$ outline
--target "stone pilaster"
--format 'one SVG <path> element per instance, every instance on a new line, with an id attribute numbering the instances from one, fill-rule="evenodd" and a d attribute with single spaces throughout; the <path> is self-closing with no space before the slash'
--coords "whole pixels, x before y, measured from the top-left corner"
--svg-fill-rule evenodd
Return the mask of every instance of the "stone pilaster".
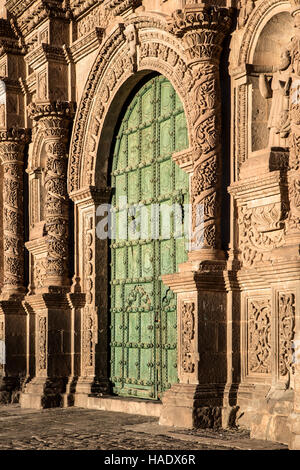
<path id="1" fill-rule="evenodd" d="M 292 12 L 295 28 L 295 34 L 292 40 L 292 78 L 290 112 L 291 124 L 290 147 L 290 155 L 288 177 L 289 205 L 289 214 L 286 226 L 286 242 L 287 256 L 293 258 L 293 260 L 299 260 L 300 249 L 300 116 L 300 105 L 299 101 L 300 79 L 300 4 L 299 0 L 291 0 Z M 294 350 L 294 410 L 290 417 L 290 426 L 291 432 L 290 449 L 300 449 L 300 352 L 299 348 L 300 338 L 300 302 L 299 289 L 297 289 L 295 299 L 295 321 Z"/>
<path id="2" fill-rule="evenodd" d="M 75 231 L 76 235 L 75 248 L 75 274 L 72 289 L 74 296 L 83 296 L 85 301 L 80 309 L 75 310 L 76 320 L 76 330 L 77 334 L 74 340 L 74 374 L 78 378 L 76 386 L 75 401 L 75 406 L 87 406 L 88 396 L 92 394 L 107 394 L 110 387 L 108 373 L 109 369 L 108 356 L 108 337 L 107 333 L 109 326 L 108 316 L 109 308 L 109 300 L 107 286 L 103 280 L 108 278 L 108 240 L 99 238 L 96 231 L 98 219 L 97 209 L 102 204 L 108 204 L 112 192 L 109 187 L 102 188 L 88 187 L 70 194 L 75 206 Z M 96 254 L 102 263 L 95 262 Z M 84 292 L 80 294 L 75 292 Z"/>
<path id="3" fill-rule="evenodd" d="M 3 212 L 2 226 L 3 230 L 3 283 L 0 298 L 0 316 L 1 344 L 0 401 L 9 402 L 12 398 L 12 394 L 17 391 L 26 375 L 26 314 L 21 302 L 25 295 L 24 276 L 24 239 L 23 206 L 24 150 L 30 134 L 21 128 L 13 130 L 0 132 L 0 155 L 3 172 L 2 190 Z"/>
<path id="4" fill-rule="evenodd" d="M 175 12 L 170 21 L 170 31 L 182 39 L 193 78 L 193 82 L 190 93 L 193 104 L 193 128 L 191 136 L 191 144 L 193 155 L 193 168 L 191 175 L 192 228 L 189 261 L 179 266 L 179 272 L 173 275 L 162 276 L 163 282 L 177 294 L 178 348 L 178 368 L 179 384 L 173 385 L 163 396 L 163 409 L 160 419 L 161 424 L 189 427 L 199 426 L 206 427 L 221 425 L 223 396 L 226 380 L 226 290 L 224 276 L 226 265 L 221 247 L 220 219 L 221 215 L 221 102 L 219 64 L 223 41 L 230 28 L 231 22 L 230 10 L 207 6 L 201 4 Z"/>

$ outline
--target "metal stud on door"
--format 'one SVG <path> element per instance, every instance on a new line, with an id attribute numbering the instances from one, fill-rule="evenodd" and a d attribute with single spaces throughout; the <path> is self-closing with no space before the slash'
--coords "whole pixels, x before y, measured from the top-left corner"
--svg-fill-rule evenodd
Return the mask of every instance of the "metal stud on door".
<path id="1" fill-rule="evenodd" d="M 182 104 L 171 83 L 164 77 L 160 75 L 151 79 L 138 90 L 128 104 L 114 143 L 112 178 L 112 186 L 116 188 L 113 200 L 116 239 L 111 242 L 111 378 L 114 394 L 159 400 L 161 393 L 177 381 L 177 352 L 176 297 L 160 280 L 161 275 L 175 272 L 179 263 L 185 262 L 187 252 L 184 238 L 176 238 L 175 227 L 176 216 L 170 212 L 170 206 L 176 203 L 182 205 L 189 202 L 188 187 L 188 176 L 172 161 L 172 153 L 188 148 L 187 126 Z M 171 219 L 171 228 L 167 225 Z"/>

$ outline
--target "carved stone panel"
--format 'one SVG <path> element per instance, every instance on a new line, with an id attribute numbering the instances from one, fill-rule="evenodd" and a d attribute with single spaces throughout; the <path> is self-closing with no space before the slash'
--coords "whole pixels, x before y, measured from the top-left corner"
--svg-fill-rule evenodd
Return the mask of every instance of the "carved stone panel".
<path id="1" fill-rule="evenodd" d="M 93 310 L 88 306 L 83 309 L 82 324 L 82 348 L 81 352 L 82 356 L 82 376 L 95 376 L 94 364 L 95 366 L 95 331 L 97 322 L 97 318 Z"/>
<path id="2" fill-rule="evenodd" d="M 195 365 L 193 355 L 193 341 L 195 334 L 195 302 L 186 302 L 182 304 L 181 318 L 182 324 L 182 331 L 181 348 L 182 360 L 181 358 L 182 368 L 183 372 L 190 374 L 195 371 Z"/>
<path id="3" fill-rule="evenodd" d="M 43 256 L 44 257 L 35 257 L 34 267 L 33 272 L 33 281 L 35 289 L 39 289 L 43 287 L 44 286 L 44 282 L 47 275 L 47 258 Z"/>
<path id="4" fill-rule="evenodd" d="M 264 297 L 259 297 L 255 298 L 248 298 L 247 301 L 247 371 L 249 375 L 256 374 L 271 374 L 271 356 L 272 352 L 271 345 L 271 302 L 270 298 Z"/>
<path id="5" fill-rule="evenodd" d="M 270 204 L 253 206 L 249 204 L 241 205 L 238 209 L 239 241 L 240 259 L 244 267 L 252 267 L 255 263 L 269 260 L 272 256 L 271 252 L 275 248 L 282 246 L 284 242 L 284 231 L 281 227 L 282 215 L 282 207 L 280 203 L 275 202 Z"/>
<path id="6" fill-rule="evenodd" d="M 37 342 L 36 347 L 36 362 L 37 376 L 47 376 L 47 354 L 48 350 L 47 333 L 47 317 L 44 315 L 37 315 L 36 320 Z"/>
<path id="7" fill-rule="evenodd" d="M 96 373 L 94 369 L 95 363 L 95 345 L 96 339 L 95 330 L 97 330 L 97 318 L 94 309 L 94 271 L 95 255 L 94 251 L 95 243 L 95 232 L 93 215 L 93 211 L 86 211 L 83 215 L 83 266 L 83 288 L 86 295 L 86 305 L 82 313 L 82 329 L 81 333 L 82 347 L 81 351 L 82 371 L 83 375 L 88 376 L 92 376 Z"/>
<path id="8" fill-rule="evenodd" d="M 295 334 L 295 294 L 290 292 L 281 292 L 278 294 L 279 308 L 279 372 L 281 376 L 285 376 L 289 373 L 292 373 L 293 365 L 293 342 Z"/>

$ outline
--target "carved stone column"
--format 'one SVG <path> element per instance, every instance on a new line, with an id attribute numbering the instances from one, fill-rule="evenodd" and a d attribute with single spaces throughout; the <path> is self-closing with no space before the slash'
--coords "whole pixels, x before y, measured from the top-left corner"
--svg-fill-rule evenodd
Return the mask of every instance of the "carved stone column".
<path id="1" fill-rule="evenodd" d="M 74 332 L 74 316 L 82 301 L 81 296 L 70 295 L 70 282 L 68 268 L 68 224 L 69 204 L 67 192 L 67 147 L 69 135 L 69 125 L 74 113 L 73 104 L 68 102 L 33 103 L 30 108 L 31 116 L 37 123 L 38 132 L 34 135 L 42 135 L 43 143 L 41 163 L 45 174 L 44 187 L 45 191 L 44 204 L 44 237 L 32 241 L 36 244 L 34 252 L 47 251 L 43 260 L 45 264 L 45 271 L 37 286 L 26 296 L 24 304 L 32 323 L 31 328 L 30 347 L 34 357 L 34 368 L 32 380 L 27 383 L 25 390 L 21 397 L 21 403 L 23 407 L 36 408 L 58 406 L 62 406 L 67 403 L 72 403 L 72 386 L 74 370 L 73 364 L 74 352 L 73 336 Z M 37 279 L 38 264 L 33 255 L 33 278 Z"/>
<path id="2" fill-rule="evenodd" d="M 25 294 L 24 277 L 24 238 L 23 207 L 24 149 L 30 134 L 23 129 L 13 130 L 0 132 L 0 155 L 3 172 L 2 188 L 3 210 L 2 228 L 3 232 L 3 284 L 0 299 L 0 315 L 1 345 L 0 400 L 5 402 L 10 401 L 13 390 L 18 390 L 21 380 L 25 378 L 26 374 L 26 316 L 21 302 Z"/>
<path id="3" fill-rule="evenodd" d="M 193 233 L 191 249 L 192 253 L 190 259 L 221 259 L 225 256 L 220 252 L 221 244 L 220 223 L 221 191 L 222 154 L 221 145 L 221 97 L 219 64 L 223 41 L 229 30 L 231 23 L 231 17 L 227 9 L 200 5 L 196 7 L 185 8 L 183 11 L 179 10 L 174 13 L 170 22 L 170 30 L 177 36 L 181 37 L 185 48 L 185 52 L 188 58 L 193 79 L 191 90 L 191 99 L 193 103 L 193 129 L 191 135 L 191 142 L 194 153 L 194 159 L 191 189 L 191 193 L 193 210 L 192 215 L 192 227 Z"/>
<path id="4" fill-rule="evenodd" d="M 69 123 L 74 114 L 73 104 L 68 102 L 54 102 L 46 104 L 35 104 L 31 106 L 31 117 L 37 121 L 43 133 L 46 155 L 45 174 L 45 185 L 46 193 L 44 213 L 45 215 L 45 226 L 47 237 L 47 263 L 45 283 L 45 287 L 56 286 L 69 286 L 67 261 L 68 259 L 68 207 L 67 184 L 67 148 L 69 129 Z"/>
<path id="5" fill-rule="evenodd" d="M 224 276 L 226 265 L 221 247 L 220 213 L 221 209 L 221 165 L 222 157 L 221 134 L 221 99 L 219 69 L 219 64 L 223 41 L 230 28 L 231 18 L 229 9 L 206 6 L 202 4 L 175 12 L 170 22 L 170 31 L 182 39 L 193 79 L 190 90 L 191 101 L 193 102 L 193 128 L 190 136 L 193 156 L 193 168 L 191 174 L 192 229 L 189 261 L 179 266 L 179 273 L 162 276 L 163 282 L 177 293 L 178 353 L 178 374 L 180 383 L 172 386 L 164 395 L 160 423 L 185 427 L 222 425 L 222 415 L 223 394 L 227 378 L 226 359 L 226 288 Z"/>
<path id="6" fill-rule="evenodd" d="M 4 241 L 3 274 L 3 286 L 1 298 L 6 300 L 24 295 L 25 291 L 24 282 L 24 237 L 23 214 L 23 194 L 24 148 L 27 142 L 28 134 L 23 130 L 17 130 L 8 132 L 4 131 L 0 133 L 0 156 L 3 168 L 3 227 Z"/>

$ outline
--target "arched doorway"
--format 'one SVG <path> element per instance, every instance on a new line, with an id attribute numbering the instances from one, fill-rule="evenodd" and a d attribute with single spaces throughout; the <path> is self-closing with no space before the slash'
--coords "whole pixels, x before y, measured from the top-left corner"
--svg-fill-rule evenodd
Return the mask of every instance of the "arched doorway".
<path id="1" fill-rule="evenodd" d="M 113 200 L 113 237 L 111 245 L 111 295 L 110 318 L 111 340 L 110 344 L 111 360 L 110 380 L 115 394 L 123 396 L 132 396 L 151 399 L 159 399 L 162 393 L 177 381 L 177 330 L 176 297 L 161 281 L 161 275 L 176 272 L 178 264 L 186 261 L 188 248 L 182 231 L 181 235 L 183 207 L 189 202 L 189 176 L 172 161 L 172 154 L 188 147 L 187 124 L 182 104 L 170 81 L 161 75 L 156 75 L 137 87 L 126 104 L 113 144 L 112 180 L 111 184 L 114 189 Z M 173 206 L 173 215 L 168 215 Z"/>

